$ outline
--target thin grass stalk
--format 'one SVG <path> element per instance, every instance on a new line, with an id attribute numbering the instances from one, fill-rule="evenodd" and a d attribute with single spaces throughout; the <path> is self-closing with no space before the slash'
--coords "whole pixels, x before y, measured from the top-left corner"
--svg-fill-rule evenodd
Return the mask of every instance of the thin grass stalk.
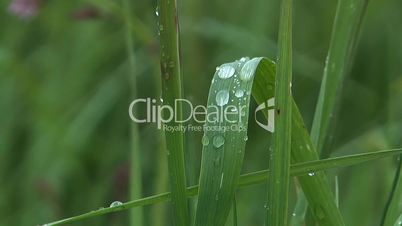
<path id="1" fill-rule="evenodd" d="M 139 142 L 139 134 L 138 125 L 135 123 L 131 123 L 130 127 L 131 151 L 130 183 L 130 199 L 134 200 L 142 197 L 142 177 L 141 156 Z M 125 9 L 126 31 L 126 47 L 128 56 L 129 64 L 129 70 L 131 83 L 131 95 L 133 99 L 137 98 L 137 82 L 135 70 L 135 62 L 133 37 L 131 29 L 132 14 L 131 13 L 132 8 L 131 7 L 130 0 L 123 0 L 123 4 Z M 143 225 L 143 211 L 142 207 L 137 209 L 132 209 L 130 213 L 130 224 L 133 226 L 139 226 Z M 136 111 L 135 107 L 133 110 Z"/>
<path id="2" fill-rule="evenodd" d="M 353 57 L 364 16 L 367 8 L 368 0 L 339 0 L 333 27 L 330 45 L 325 64 L 323 79 L 321 85 L 319 96 L 314 116 L 311 134 L 311 138 L 313 143 L 321 157 L 328 157 L 331 152 L 329 148 L 323 153 L 324 145 L 330 141 L 328 134 L 336 112 L 336 108 L 339 98 L 344 78 L 347 73 Z M 307 211 L 307 202 L 302 199 L 306 198 L 302 193 L 298 197 L 298 203 L 304 203 L 304 209 L 299 206 L 293 211 L 298 215 Z"/>
<path id="3" fill-rule="evenodd" d="M 275 119 L 275 131 L 273 141 L 273 148 L 269 163 L 271 174 L 268 185 L 267 222 L 269 226 L 287 225 L 288 213 L 288 201 L 291 151 L 291 133 L 292 111 L 291 85 L 292 75 L 292 0 L 282 0 L 281 7 L 278 43 L 279 48 L 278 59 L 278 63 L 275 81 L 275 106 L 276 110 Z"/>
<path id="4" fill-rule="evenodd" d="M 233 205 L 232 209 L 233 213 L 233 226 L 238 226 L 238 222 L 237 211 L 237 207 L 236 194 L 233 199 Z"/>
<path id="5" fill-rule="evenodd" d="M 399 156 L 398 166 L 396 172 L 391 190 L 383 215 L 381 223 L 382 226 L 393 226 L 394 223 L 396 218 L 401 214 L 402 208 L 402 156 Z"/>
<path id="6" fill-rule="evenodd" d="M 158 0 L 158 7 L 159 20 L 160 44 L 161 73 L 162 79 L 162 94 L 163 104 L 175 108 L 175 99 L 182 99 L 182 91 L 179 46 L 179 24 L 177 12 L 177 0 Z M 169 174 L 172 197 L 173 214 L 174 224 L 178 226 L 189 226 L 189 214 L 186 193 L 186 179 L 184 157 L 183 138 L 184 136 L 182 131 L 172 131 L 174 132 L 165 131 L 166 142 Z M 182 114 L 182 107 L 180 103 L 176 105 L 176 116 L 181 122 Z M 165 124 L 168 126 L 180 126 L 181 123 L 171 120 Z M 167 118 L 165 113 L 163 118 Z"/>
<path id="7" fill-rule="evenodd" d="M 349 70 L 354 54 L 359 35 L 368 4 L 368 0 L 339 0 L 336 13 L 331 39 L 330 45 L 325 64 L 324 73 L 314 117 L 311 134 L 311 138 L 315 146 L 317 151 L 323 157 L 328 157 L 330 153 L 330 149 L 325 149 L 326 153 L 322 151 L 325 144 L 330 142 L 328 134 L 333 122 L 333 117 L 336 113 L 336 108 L 341 92 L 344 79 Z"/>
<path id="8" fill-rule="evenodd" d="M 315 172 L 325 170 L 340 168 L 356 165 L 366 162 L 376 160 L 387 157 L 398 155 L 402 153 L 402 148 L 397 149 L 385 150 L 375 152 L 331 158 L 327 159 L 301 163 L 293 164 L 290 169 L 290 176 L 300 176 L 305 175 L 309 172 Z M 136 207 L 151 205 L 158 203 L 170 201 L 172 197 L 172 192 L 167 192 L 131 201 L 115 207 L 103 208 L 83 214 L 42 225 L 45 226 L 52 226 L 65 224 L 82 220 L 94 217 L 125 210 Z M 237 188 L 241 188 L 266 182 L 270 175 L 270 170 L 264 170 L 241 175 Z M 188 197 L 197 196 L 199 185 L 186 188 L 186 194 Z"/>

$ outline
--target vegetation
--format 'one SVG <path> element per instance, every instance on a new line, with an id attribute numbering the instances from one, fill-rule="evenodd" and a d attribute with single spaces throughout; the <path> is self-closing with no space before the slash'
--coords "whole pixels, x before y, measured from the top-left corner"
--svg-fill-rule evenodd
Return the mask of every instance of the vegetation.
<path id="1" fill-rule="evenodd" d="M 402 107 L 402 73 L 399 60 L 402 56 L 401 1 L 353 0 L 298 2 L 289 0 L 221 1 L 189 1 L 163 0 L 148 2 L 99 0 L 61 1 L 13 0 L 0 4 L 5 10 L 0 15 L 3 32 L 0 42 L 0 108 L 2 112 L 0 135 L 0 225 L 115 225 L 190 226 L 256 225 L 285 226 L 340 225 L 394 226 L 402 224 L 402 138 Z M 132 113 L 141 118 L 148 117 L 149 109 L 163 106 L 160 117 L 166 119 L 170 117 L 168 106 L 173 108 L 179 121 L 165 120 L 163 124 L 132 122 Z M 196 113 L 191 121 L 180 122 L 197 109 L 190 109 L 188 103 L 208 106 L 205 113 L 214 117 L 204 123 L 197 122 Z M 147 98 L 152 106 L 136 105 L 132 108 L 132 100 Z M 231 113 L 223 121 L 216 109 Z M 260 124 L 274 119 L 274 123 L 265 128 Z M 184 97 L 188 102 L 176 102 Z"/>

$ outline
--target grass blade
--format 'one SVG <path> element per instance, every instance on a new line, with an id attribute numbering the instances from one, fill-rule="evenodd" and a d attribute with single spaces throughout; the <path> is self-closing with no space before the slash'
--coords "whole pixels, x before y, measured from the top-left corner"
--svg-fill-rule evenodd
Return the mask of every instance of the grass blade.
<path id="1" fill-rule="evenodd" d="M 367 8 L 368 0 L 339 0 L 334 24 L 332 34 L 331 41 L 327 57 L 318 100 L 314 117 L 311 134 L 311 138 L 317 150 L 324 158 L 330 155 L 330 149 L 325 149 L 327 153 L 321 153 L 326 142 L 327 142 L 328 132 L 330 128 L 332 116 L 335 114 L 335 110 L 339 97 L 344 78 L 348 71 L 350 64 L 352 61 L 363 19 Z"/>
<path id="2" fill-rule="evenodd" d="M 399 216 L 399 217 L 395 222 L 393 226 L 401 226 L 402 224 L 402 215 Z"/>
<path id="3" fill-rule="evenodd" d="M 233 199 L 233 204 L 232 208 L 233 214 L 232 212 L 233 216 L 233 226 L 237 226 L 238 224 L 237 210 L 237 206 L 236 197 L 235 195 Z"/>
<path id="4" fill-rule="evenodd" d="M 387 203 L 381 225 L 386 226 L 391 226 L 394 224 L 394 220 L 401 214 L 402 210 L 402 162 L 401 155 L 399 161 L 394 181 L 388 202 Z M 402 218 L 399 220 L 402 221 Z M 402 225 L 402 222 L 401 224 L 398 225 Z"/>
<path id="5" fill-rule="evenodd" d="M 322 225 L 333 225 L 339 226 L 344 225 L 342 217 L 339 210 L 336 206 L 334 198 L 329 184 L 327 180 L 326 175 L 322 172 L 318 172 L 309 177 L 308 175 L 299 178 L 300 183 L 309 203 L 316 211 L 314 212 L 318 222 Z M 319 158 L 312 143 L 303 121 L 302 117 L 294 100 L 292 103 L 292 139 L 291 143 L 292 147 L 292 161 L 296 163 L 319 160 Z M 273 83 L 275 74 L 275 65 L 267 59 L 261 57 L 261 61 L 256 64 L 256 74 L 255 83 L 253 89 L 253 95 L 258 104 L 263 103 L 274 96 L 274 89 L 275 87 Z M 264 87 L 270 87 L 268 89 Z"/>
<path id="6" fill-rule="evenodd" d="M 267 225 L 273 226 L 280 225 L 287 225 L 288 213 L 289 173 L 291 155 L 292 105 L 291 89 L 292 73 L 292 0 L 282 0 L 281 6 L 278 45 L 278 64 L 275 81 L 275 132 L 273 136 L 273 148 L 270 154 L 269 166 L 271 173 L 268 184 L 267 217 Z"/>
<path id="7" fill-rule="evenodd" d="M 402 154 L 402 148 L 398 148 L 400 149 L 385 150 L 361 154 L 332 158 L 310 162 L 292 164 L 290 172 L 291 176 L 303 176 L 310 172 L 316 172 L 322 170 L 335 169 L 362 164 L 362 163 Z M 125 210 L 132 208 L 170 201 L 171 199 L 171 193 L 169 192 L 164 193 L 128 202 L 116 207 L 103 208 L 80 215 L 45 224 L 47 226 L 52 226 L 66 224 L 94 217 Z M 264 170 L 242 175 L 239 180 L 238 187 L 239 188 L 245 187 L 266 182 L 269 175 L 269 170 Z M 199 186 L 193 186 L 186 189 L 187 196 L 197 196 Z"/>
<path id="8" fill-rule="evenodd" d="M 135 123 L 131 123 L 131 133 L 130 137 L 131 141 L 131 158 L 130 181 L 130 195 L 131 201 L 142 197 L 142 175 L 141 158 L 139 142 L 139 134 L 138 125 Z M 133 51 L 134 51 L 133 44 L 134 46 L 132 32 L 130 28 L 131 26 L 131 7 L 130 0 L 123 0 L 123 4 L 125 9 L 126 17 L 126 44 L 127 52 L 129 60 L 129 69 L 131 81 L 132 93 L 132 98 L 133 100 L 137 98 L 137 82 L 135 70 L 135 59 Z M 132 209 L 130 215 L 130 222 L 132 226 L 139 226 L 143 225 L 143 211 L 141 207 L 137 209 Z M 138 109 L 132 109 L 135 111 Z"/>
<path id="9" fill-rule="evenodd" d="M 176 99 L 182 99 L 180 62 L 179 53 L 179 29 L 177 11 L 177 0 L 159 0 L 158 5 L 160 41 L 161 55 L 162 94 L 164 105 L 174 108 Z M 189 217 L 188 204 L 186 196 L 186 181 L 183 144 L 183 131 L 165 131 L 169 175 L 172 194 L 173 216 L 174 224 L 178 226 L 189 226 Z M 176 116 L 181 122 L 182 116 L 182 107 L 180 103 L 176 105 Z M 167 124 L 169 126 L 180 126 L 181 124 L 171 119 Z"/>
<path id="10" fill-rule="evenodd" d="M 307 201 L 301 188 L 298 182 L 299 181 L 295 179 L 297 200 L 295 205 L 294 210 L 291 216 L 291 220 L 289 225 L 294 226 L 299 226 L 303 225 L 305 217 L 306 211 L 307 211 L 306 207 L 307 205 Z"/>
<path id="11" fill-rule="evenodd" d="M 249 61 L 243 59 L 239 61 L 225 64 L 219 67 L 214 76 L 209 93 L 207 118 L 219 109 L 219 112 L 232 112 L 233 108 L 236 109 L 235 114 L 230 117 L 226 118 L 226 114 L 216 114 L 215 120 L 207 120 L 205 126 L 206 130 L 203 139 L 203 147 L 200 177 L 199 182 L 200 188 L 195 220 L 195 226 L 221 226 L 225 224 L 231 208 L 233 199 L 242 167 L 245 147 L 247 139 L 247 130 L 243 129 L 237 130 L 232 128 L 235 126 L 247 128 L 249 114 L 250 94 L 252 87 L 251 73 L 248 70 Z M 249 76 L 247 80 L 244 76 Z M 207 129 L 209 128 L 218 128 L 216 129 Z"/>

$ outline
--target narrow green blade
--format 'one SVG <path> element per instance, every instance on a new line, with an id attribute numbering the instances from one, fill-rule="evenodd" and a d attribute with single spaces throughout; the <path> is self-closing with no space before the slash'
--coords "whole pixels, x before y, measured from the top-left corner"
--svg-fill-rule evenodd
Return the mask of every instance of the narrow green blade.
<path id="1" fill-rule="evenodd" d="M 165 0 L 159 0 L 158 3 L 159 12 L 158 13 L 159 17 L 160 47 L 161 75 L 162 83 L 162 96 L 164 105 L 169 106 L 176 109 L 175 117 L 179 120 L 171 120 L 165 125 L 174 127 L 181 126 L 182 112 L 182 107 L 181 102 L 176 104 L 176 100 L 182 98 L 182 90 L 179 45 L 179 32 L 177 6 L 177 1 Z M 184 158 L 184 136 L 183 131 L 165 131 L 169 177 L 170 186 L 172 193 L 173 219 L 176 226 L 189 226 L 190 219 L 189 216 L 188 201 L 185 194 L 186 186 L 186 178 Z M 170 115 L 166 116 L 167 112 L 163 111 L 164 118 L 170 117 Z"/>
<path id="2" fill-rule="evenodd" d="M 274 124 L 275 132 L 273 136 L 273 147 L 270 153 L 269 166 L 271 173 L 268 183 L 267 217 L 266 221 L 268 226 L 288 225 L 288 202 L 290 179 L 289 173 L 291 157 L 292 123 L 292 97 L 291 93 L 292 71 L 292 4 L 293 0 L 282 0 L 281 3 L 278 42 L 278 65 L 275 80 L 275 126 Z"/>
<path id="3" fill-rule="evenodd" d="M 247 61 L 244 57 L 240 60 L 232 63 L 228 63 L 218 67 L 212 82 L 207 105 L 208 109 L 203 140 L 203 148 L 200 177 L 200 188 L 195 221 L 195 226 L 221 226 L 225 224 L 231 208 L 235 191 L 241 171 L 247 137 L 248 112 L 249 108 L 253 72 L 249 66 L 253 60 Z M 229 112 L 234 114 L 228 115 L 223 112 Z"/>
<path id="4" fill-rule="evenodd" d="M 397 149 L 373 152 L 362 154 L 352 155 L 309 162 L 293 164 L 290 172 L 292 176 L 300 176 L 308 174 L 310 172 L 316 172 L 322 170 L 334 169 L 357 165 L 361 164 L 365 162 L 398 155 L 402 153 L 402 148 Z M 131 208 L 140 207 L 170 201 L 171 199 L 171 192 L 168 192 L 128 202 L 116 207 L 102 208 L 83 214 L 76 216 L 45 224 L 44 226 L 50 226 L 66 224 L 111 213 L 127 210 Z M 266 183 L 269 175 L 269 169 L 246 174 L 241 176 L 238 184 L 238 188 L 246 187 L 257 184 Z M 199 186 L 193 186 L 186 189 L 186 192 L 189 197 L 198 195 Z"/>
<path id="5" fill-rule="evenodd" d="M 331 41 L 325 66 L 323 79 L 321 85 L 320 91 L 313 122 L 311 137 L 314 145 L 319 153 L 321 153 L 325 144 L 328 140 L 328 134 L 334 114 L 336 113 L 336 107 L 340 95 L 343 82 L 345 76 L 348 71 L 354 55 L 359 34 L 366 10 L 368 2 L 368 0 L 339 0 L 337 11 L 332 33 Z M 327 153 L 322 153 L 322 156 L 328 157 L 330 153 L 330 149 L 325 149 Z"/>
<path id="6" fill-rule="evenodd" d="M 333 225 L 339 226 L 344 225 L 342 217 L 338 208 L 337 207 L 329 184 L 324 173 L 320 172 L 310 174 L 299 178 L 300 183 L 304 193 L 309 203 L 313 208 L 315 217 L 320 224 L 321 225 Z M 305 126 L 301 115 L 294 101 L 292 102 L 292 139 L 291 143 L 292 149 L 292 161 L 296 163 L 319 160 L 317 152 L 315 150 Z M 274 87 L 275 65 L 269 60 L 265 58 L 260 58 L 261 60 L 255 65 L 256 69 L 256 73 L 255 84 L 253 88 L 253 95 L 258 105 L 265 102 L 274 96 Z M 264 112 L 267 117 L 268 112 Z"/>
<path id="7" fill-rule="evenodd" d="M 402 224 L 402 213 L 397 220 L 395 222 L 393 226 L 401 226 Z"/>
<path id="8" fill-rule="evenodd" d="M 385 209 L 384 215 L 382 221 L 382 225 L 385 226 L 393 226 L 395 218 L 397 218 L 402 212 L 402 159 L 399 159 L 398 167 L 397 167 L 395 176 L 394 181 L 388 202 Z M 402 221 L 402 214 L 401 217 L 400 221 Z M 402 157 L 401 155 L 400 158 Z"/>

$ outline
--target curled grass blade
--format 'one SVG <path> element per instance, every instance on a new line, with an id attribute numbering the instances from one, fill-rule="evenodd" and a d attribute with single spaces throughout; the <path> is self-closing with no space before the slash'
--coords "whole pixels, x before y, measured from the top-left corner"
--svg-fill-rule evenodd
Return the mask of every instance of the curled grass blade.
<path id="1" fill-rule="evenodd" d="M 291 176 L 303 176 L 310 172 L 316 172 L 322 170 L 335 169 L 362 164 L 362 163 L 402 154 L 402 148 L 398 148 L 400 149 L 385 150 L 361 154 L 332 158 L 310 162 L 292 164 L 290 172 Z M 45 224 L 45 226 L 50 226 L 61 225 L 112 213 L 126 210 L 137 207 L 155 204 L 163 202 L 167 202 L 171 200 L 171 192 L 168 192 L 128 202 L 116 207 L 102 208 L 80 215 Z M 269 169 L 246 174 L 241 176 L 238 184 L 238 188 L 241 188 L 266 182 L 269 175 Z M 198 186 L 193 186 L 186 189 L 187 197 L 196 196 L 198 193 Z"/>
<path id="2" fill-rule="evenodd" d="M 242 166 L 247 136 L 248 112 L 250 101 L 250 95 L 252 87 L 252 81 L 251 76 L 254 74 L 248 70 L 248 65 L 251 63 L 244 58 L 241 60 L 220 66 L 216 72 L 212 81 L 207 104 L 208 109 L 204 135 L 202 143 L 203 147 L 200 177 L 199 182 L 200 188 L 195 220 L 195 226 L 220 226 L 225 224 L 232 205 L 233 198 L 235 193 Z M 234 115 L 227 115 L 222 113 L 230 111 Z M 218 112 L 212 120 L 208 116 L 213 116 L 215 112 Z M 245 75 L 250 77 L 244 80 Z"/>
<path id="3" fill-rule="evenodd" d="M 315 211 L 313 211 L 315 217 L 320 224 L 321 225 L 331 225 L 338 226 L 345 225 L 339 210 L 336 206 L 335 201 L 325 174 L 322 172 L 312 172 L 313 176 L 307 175 L 299 178 L 299 182 L 308 201 Z M 292 150 L 291 154 L 292 162 L 297 163 L 301 162 L 314 161 L 320 159 L 312 143 L 303 121 L 302 117 L 296 104 L 293 99 L 292 104 L 292 139 L 291 144 Z M 274 89 L 275 87 L 273 83 L 275 74 L 275 64 L 266 58 L 260 58 L 260 61 L 255 63 L 256 73 L 255 83 L 253 87 L 253 95 L 258 105 L 273 97 L 275 92 Z M 264 112 L 266 117 L 268 113 Z"/>

